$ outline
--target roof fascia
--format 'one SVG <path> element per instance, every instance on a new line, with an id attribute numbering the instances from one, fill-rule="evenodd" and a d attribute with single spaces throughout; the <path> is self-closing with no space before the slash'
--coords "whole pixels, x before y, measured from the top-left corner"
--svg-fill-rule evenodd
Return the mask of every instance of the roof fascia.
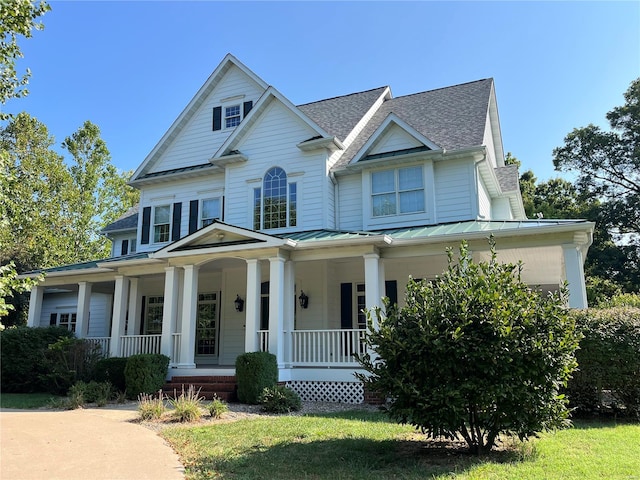
<path id="1" fill-rule="evenodd" d="M 167 131 L 131 177 L 129 184 L 134 185 L 138 176 L 166 150 L 169 145 L 195 113 L 197 109 L 203 102 L 208 94 L 213 90 L 220 79 L 233 64 L 265 90 L 269 86 L 259 77 L 233 55 L 228 53 L 208 78 L 189 103 L 172 124 Z"/>
<path id="2" fill-rule="evenodd" d="M 369 138 L 360 150 L 356 154 L 350 162 L 350 164 L 355 164 L 365 157 L 367 152 L 369 151 L 392 124 L 394 124 L 398 126 L 418 141 L 432 150 L 437 151 L 443 150 L 440 146 L 436 144 L 423 135 L 395 114 L 390 112 L 385 119 Z"/>
<path id="3" fill-rule="evenodd" d="M 256 103 L 244 120 L 231 134 L 209 161 L 222 157 L 227 152 L 231 151 L 247 133 L 257 118 L 271 102 L 275 100 L 279 101 L 295 115 L 306 124 L 319 136 L 325 138 L 334 138 L 324 130 L 293 104 L 273 86 L 269 86 L 264 93 Z"/>
<path id="4" fill-rule="evenodd" d="M 504 153 L 498 109 L 497 104 L 497 100 L 495 92 L 495 84 L 491 78 L 491 89 L 489 98 L 488 113 L 489 120 L 491 125 L 491 129 L 493 137 L 493 142 L 496 153 L 496 162 L 497 166 L 504 166 Z"/>

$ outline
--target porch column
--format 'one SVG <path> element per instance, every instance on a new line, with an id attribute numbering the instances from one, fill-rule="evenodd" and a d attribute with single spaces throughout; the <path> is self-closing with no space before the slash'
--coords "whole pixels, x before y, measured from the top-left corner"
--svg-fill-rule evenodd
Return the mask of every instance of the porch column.
<path id="1" fill-rule="evenodd" d="M 30 298 L 28 314 L 27 327 L 36 327 L 40 326 L 43 299 L 44 287 L 35 285 L 37 286 L 33 286 L 30 292 Z"/>
<path id="2" fill-rule="evenodd" d="M 384 290 L 384 270 L 381 266 L 381 261 L 377 253 L 364 254 L 365 280 L 365 298 L 366 308 L 369 310 L 375 307 L 382 307 L 382 298 Z M 372 315 L 373 326 L 376 330 L 378 326 L 377 317 Z M 382 270 L 382 280 L 380 274 Z"/>
<path id="3" fill-rule="evenodd" d="M 122 275 L 115 275 L 114 303 L 110 347 L 110 357 L 119 357 L 121 352 L 120 349 L 121 339 L 120 337 L 124 335 L 125 327 L 127 304 L 129 282 L 128 278 Z"/>
<path id="4" fill-rule="evenodd" d="M 285 259 L 280 257 L 269 258 L 270 266 L 269 314 L 269 352 L 276 355 L 277 363 L 279 368 L 284 366 L 284 282 L 284 271 Z"/>
<path id="5" fill-rule="evenodd" d="M 92 287 L 92 283 L 86 282 L 79 282 L 78 301 L 76 323 L 76 336 L 79 338 L 84 338 L 88 336 L 89 319 L 90 311 L 90 303 Z"/>
<path id="6" fill-rule="evenodd" d="M 140 333 L 141 311 L 141 307 L 139 282 L 139 278 L 135 277 L 131 277 L 130 280 L 128 316 L 126 335 L 137 335 Z"/>
<path id="7" fill-rule="evenodd" d="M 195 343 L 197 312 L 198 294 L 198 277 L 199 267 L 195 265 L 184 265 L 184 292 L 182 306 L 182 322 L 180 346 L 180 358 L 179 362 L 181 367 L 195 368 Z"/>
<path id="8" fill-rule="evenodd" d="M 161 353 L 169 357 L 172 364 L 178 363 L 178 359 L 174 357 L 173 350 L 173 334 L 176 329 L 176 324 L 178 312 L 178 299 L 180 287 L 180 280 L 178 268 L 174 266 L 165 267 L 165 282 L 163 311 L 161 341 Z"/>
<path id="9" fill-rule="evenodd" d="M 574 308 L 583 309 L 588 307 L 583 266 L 584 263 L 581 246 L 573 243 L 568 245 L 563 245 L 563 249 L 566 279 L 568 283 L 569 297 L 569 307 Z"/>
<path id="10" fill-rule="evenodd" d="M 297 300 L 296 296 L 297 294 L 295 284 L 295 263 L 292 261 L 286 261 L 284 267 L 284 321 L 283 325 L 284 335 L 284 362 L 289 365 L 292 360 L 293 344 L 293 332 L 295 328 L 295 303 Z"/>
<path id="11" fill-rule="evenodd" d="M 258 337 L 258 332 L 260 325 L 260 317 L 261 275 L 261 267 L 259 259 L 247 259 L 247 280 L 245 308 L 245 352 L 255 352 L 259 350 Z"/>

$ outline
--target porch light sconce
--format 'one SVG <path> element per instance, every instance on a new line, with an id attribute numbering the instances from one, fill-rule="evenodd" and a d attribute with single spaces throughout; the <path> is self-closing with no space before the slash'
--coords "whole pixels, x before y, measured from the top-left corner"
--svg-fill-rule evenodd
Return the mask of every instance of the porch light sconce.
<path id="1" fill-rule="evenodd" d="M 238 294 L 234 302 L 236 311 L 238 312 L 242 312 L 243 311 L 244 303 L 245 303 L 243 299 L 240 298 Z"/>
<path id="2" fill-rule="evenodd" d="M 307 309 L 308 308 L 309 298 L 304 292 L 302 289 L 299 298 L 298 296 L 299 304 L 303 309 Z"/>

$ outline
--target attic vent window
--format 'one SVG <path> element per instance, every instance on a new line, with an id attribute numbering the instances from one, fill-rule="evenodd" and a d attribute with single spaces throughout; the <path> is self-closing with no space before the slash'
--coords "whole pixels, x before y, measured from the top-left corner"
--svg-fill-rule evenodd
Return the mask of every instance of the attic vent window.
<path id="1" fill-rule="evenodd" d="M 225 128 L 232 128 L 236 126 L 240 123 L 241 119 L 240 110 L 240 105 L 232 105 L 234 106 L 225 107 Z"/>

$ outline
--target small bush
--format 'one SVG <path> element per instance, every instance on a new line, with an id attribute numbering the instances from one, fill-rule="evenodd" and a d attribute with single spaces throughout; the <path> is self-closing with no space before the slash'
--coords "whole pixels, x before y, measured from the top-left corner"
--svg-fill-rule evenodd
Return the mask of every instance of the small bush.
<path id="1" fill-rule="evenodd" d="M 115 390 L 121 392 L 126 392 L 125 369 L 128 359 L 124 357 L 111 357 L 109 358 L 102 358 L 96 363 L 95 370 L 95 380 L 99 382 L 110 382 Z"/>
<path id="2" fill-rule="evenodd" d="M 142 354 L 128 357 L 125 369 L 125 375 L 126 391 L 129 398 L 135 398 L 140 394 L 149 394 L 160 390 L 165 382 L 167 374 L 170 358 L 160 354 Z"/>
<path id="3" fill-rule="evenodd" d="M 172 415 L 174 418 L 181 422 L 192 422 L 202 417 L 202 403 L 203 397 L 200 397 L 200 388 L 196 391 L 194 386 L 190 384 L 186 393 L 183 386 L 181 395 L 177 397 L 174 389 L 174 398 L 169 400 L 170 405 L 174 408 Z"/>
<path id="4" fill-rule="evenodd" d="M 150 394 L 142 394 L 138 395 L 138 410 L 141 420 L 156 420 L 161 418 L 166 409 L 163 395 L 160 389 L 157 396 Z"/>
<path id="5" fill-rule="evenodd" d="M 80 403 L 80 405 L 87 403 L 96 403 L 98 407 L 106 405 L 111 398 L 113 390 L 111 384 L 108 382 L 100 382 L 92 381 L 88 383 L 80 381 L 71 386 L 67 394 L 70 400 L 74 403 Z"/>
<path id="6" fill-rule="evenodd" d="M 206 407 L 211 417 L 217 419 L 221 418 L 221 416 L 229 410 L 227 403 L 220 399 L 215 397 Z"/>
<path id="7" fill-rule="evenodd" d="M 101 355 L 99 346 L 87 340 L 71 338 L 62 338 L 48 347 L 44 354 L 44 362 L 47 373 L 39 376 L 49 392 L 56 394 L 64 394 L 76 381 L 88 381 L 93 378 L 95 371 L 95 366 Z"/>
<path id="8" fill-rule="evenodd" d="M 293 411 L 297 411 L 301 409 L 301 400 L 298 394 L 288 387 L 277 385 L 278 386 L 265 388 L 262 393 L 260 398 L 260 402 L 264 411 L 272 413 L 289 413 Z"/>
<path id="9" fill-rule="evenodd" d="M 44 362 L 44 355 L 50 344 L 54 343 L 63 338 L 73 338 L 73 333 L 64 328 L 58 327 L 36 328 L 19 327 L 5 329 L 0 332 L 0 376 L 2 380 L 0 387 L 2 392 L 28 393 L 48 391 L 42 377 L 49 373 L 49 364 Z"/>
<path id="10" fill-rule="evenodd" d="M 258 404 L 260 396 L 263 390 L 268 387 L 273 387 L 277 384 L 278 378 L 278 371 L 276 358 L 273 354 L 266 352 L 250 352 L 238 356 L 236 360 L 236 376 L 238 388 L 237 393 L 240 402 L 250 404 Z"/>

